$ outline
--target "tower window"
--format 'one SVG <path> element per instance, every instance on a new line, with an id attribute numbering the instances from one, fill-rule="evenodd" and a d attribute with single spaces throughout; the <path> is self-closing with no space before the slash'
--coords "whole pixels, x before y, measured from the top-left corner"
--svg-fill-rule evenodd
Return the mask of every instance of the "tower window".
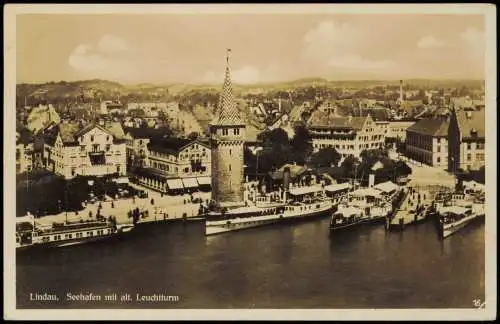
<path id="1" fill-rule="evenodd" d="M 230 148 L 229 153 L 229 155 L 232 155 L 232 150 Z"/>
<path id="2" fill-rule="evenodd" d="M 231 171 L 231 165 L 229 165 L 229 171 Z"/>
<path id="3" fill-rule="evenodd" d="M 222 128 L 222 134 L 224 135 L 228 135 L 228 129 L 224 128 L 223 130 Z"/>
<path id="4" fill-rule="evenodd" d="M 235 128 L 234 131 L 234 135 L 239 135 L 240 133 L 240 129 L 239 128 Z"/>

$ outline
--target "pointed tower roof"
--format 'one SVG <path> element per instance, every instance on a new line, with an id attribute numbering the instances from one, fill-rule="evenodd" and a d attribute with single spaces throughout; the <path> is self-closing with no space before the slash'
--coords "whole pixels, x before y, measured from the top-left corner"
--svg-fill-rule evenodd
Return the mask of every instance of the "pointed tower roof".
<path id="1" fill-rule="evenodd" d="M 229 126 L 234 125 L 236 126 L 241 125 L 245 125 L 242 119 L 233 95 L 231 77 L 230 69 L 229 64 L 229 55 L 230 49 L 227 50 L 226 64 L 225 77 L 223 87 L 219 98 L 219 102 L 215 116 L 211 123 L 213 125 L 224 125 Z"/>

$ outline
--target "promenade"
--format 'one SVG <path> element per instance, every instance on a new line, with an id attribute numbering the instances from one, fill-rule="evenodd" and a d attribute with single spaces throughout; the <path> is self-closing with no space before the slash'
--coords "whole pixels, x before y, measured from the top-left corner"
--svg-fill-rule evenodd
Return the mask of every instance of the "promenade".
<path id="1" fill-rule="evenodd" d="M 77 213 L 73 212 L 62 212 L 58 214 L 45 216 L 37 218 L 37 222 L 44 225 L 48 225 L 54 222 L 63 222 L 67 219 L 69 222 L 92 219 L 95 220 L 99 206 L 102 206 L 100 213 L 103 217 L 115 216 L 118 224 L 125 224 L 132 223 L 132 218 L 129 218 L 128 212 L 139 207 L 140 212 L 147 212 L 147 217 L 141 217 L 137 223 L 153 222 L 159 220 L 171 220 L 194 217 L 198 216 L 200 202 L 195 203 L 191 203 L 191 196 L 194 199 L 201 199 L 205 205 L 211 196 L 211 192 L 196 192 L 191 195 L 188 194 L 174 196 L 162 195 L 158 192 L 152 190 L 135 184 L 129 184 L 134 187 L 148 192 L 148 198 L 111 199 L 109 196 L 106 201 L 102 201 L 86 205 L 85 208 Z"/>

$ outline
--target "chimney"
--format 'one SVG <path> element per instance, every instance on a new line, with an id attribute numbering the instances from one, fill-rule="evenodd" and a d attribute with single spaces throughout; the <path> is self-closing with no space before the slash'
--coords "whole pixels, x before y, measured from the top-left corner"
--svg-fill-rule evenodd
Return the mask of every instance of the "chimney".
<path id="1" fill-rule="evenodd" d="M 403 80 L 400 80 L 400 102 L 401 104 L 404 100 L 403 91 Z"/>

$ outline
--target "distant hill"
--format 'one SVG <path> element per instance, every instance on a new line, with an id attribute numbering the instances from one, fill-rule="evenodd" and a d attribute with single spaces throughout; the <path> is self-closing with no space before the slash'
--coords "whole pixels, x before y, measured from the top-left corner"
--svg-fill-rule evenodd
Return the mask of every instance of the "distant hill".
<path id="1" fill-rule="evenodd" d="M 100 79 L 78 81 L 68 82 L 64 81 L 39 84 L 32 84 L 22 83 L 17 85 L 17 95 L 19 104 L 25 98 L 37 100 L 42 99 L 49 101 L 64 99 L 71 100 L 84 97 L 97 99 L 101 98 L 106 99 L 129 96 L 133 100 L 151 100 L 161 98 L 165 100 L 171 96 L 184 96 L 199 93 L 218 94 L 221 84 L 189 84 L 177 83 L 160 85 L 149 83 L 144 83 L 133 85 L 123 85 L 119 83 Z M 276 91 L 315 86 L 338 88 L 346 87 L 359 88 L 365 88 L 390 84 L 394 85 L 399 83 L 399 80 L 361 80 L 345 81 L 329 80 L 322 78 L 305 78 L 291 81 L 249 85 L 233 84 L 236 95 L 253 91 Z M 442 80 L 420 79 L 403 80 L 405 84 L 414 87 L 456 88 L 462 87 L 479 88 L 484 85 L 484 80 Z"/>

